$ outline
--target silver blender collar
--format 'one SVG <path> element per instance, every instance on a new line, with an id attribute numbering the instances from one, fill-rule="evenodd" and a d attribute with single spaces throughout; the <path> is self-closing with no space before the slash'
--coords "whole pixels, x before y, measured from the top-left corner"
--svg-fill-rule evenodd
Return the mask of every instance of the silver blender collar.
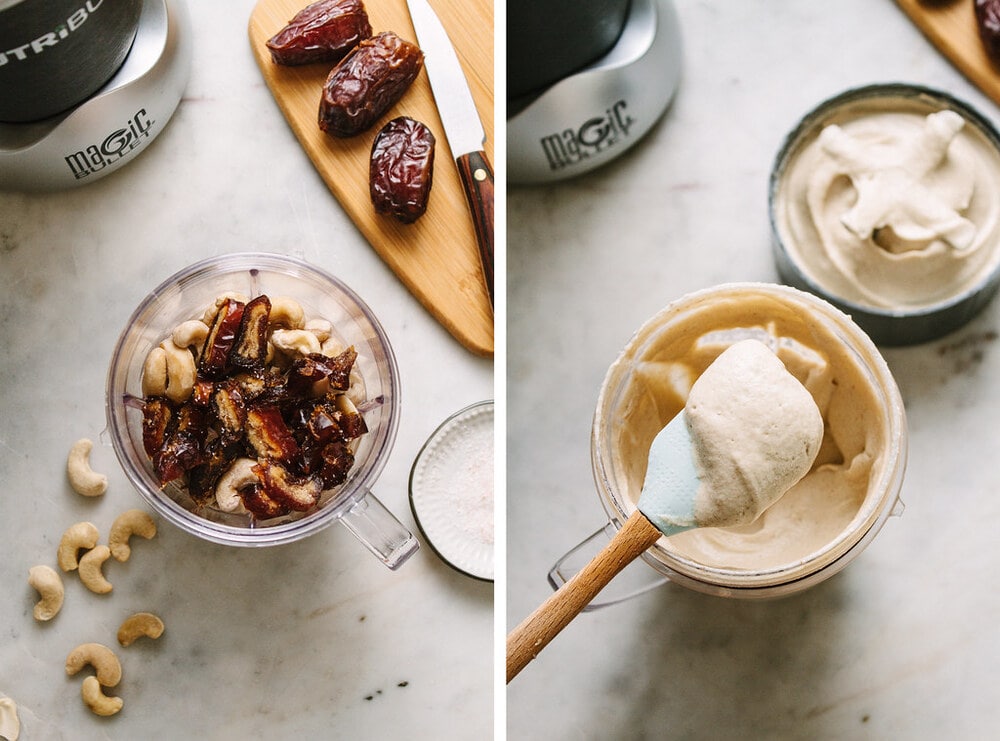
<path id="1" fill-rule="evenodd" d="M 508 180 L 512 183 L 530 184 L 556 181 L 588 172 L 619 156 L 637 142 L 656 123 L 671 101 L 679 82 L 681 66 L 681 37 L 679 21 L 672 0 L 632 0 L 626 21 L 616 45 L 599 60 L 553 84 L 507 120 L 507 152 Z"/>
<path id="2" fill-rule="evenodd" d="M 176 109 L 188 80 L 191 63 L 191 35 L 187 10 L 183 0 L 143 0 L 137 31 L 131 48 L 123 64 L 111 79 L 93 95 L 66 113 L 42 121 L 22 124 L 0 123 L 0 190 L 51 190 L 79 186 L 107 175 L 134 159 L 162 130 Z"/>

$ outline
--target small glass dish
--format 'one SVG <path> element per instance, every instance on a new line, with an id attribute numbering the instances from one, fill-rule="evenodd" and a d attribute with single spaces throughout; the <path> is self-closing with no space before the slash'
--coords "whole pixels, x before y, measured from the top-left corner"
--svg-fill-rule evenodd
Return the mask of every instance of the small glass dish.
<path id="1" fill-rule="evenodd" d="M 394 442 L 398 425 L 399 381 L 395 357 L 384 331 L 366 303 L 340 280 L 303 261 L 283 255 L 264 253 L 239 253 L 210 258 L 190 266 L 164 281 L 143 300 L 126 324 L 111 357 L 106 394 L 107 433 L 128 479 L 153 509 L 180 529 L 209 541 L 236 546 L 270 546 L 299 540 L 341 520 L 382 562 L 395 569 L 417 548 L 416 540 L 369 491 L 383 469 Z M 146 356 L 182 322 L 201 315 L 202 310 L 228 291 L 252 296 L 289 297 L 300 303 L 307 318 L 325 318 L 345 347 L 353 345 L 358 353 L 353 372 L 363 391 L 357 405 L 369 430 L 358 439 L 354 463 L 344 483 L 324 492 L 311 510 L 260 521 L 246 514 L 229 513 L 193 500 L 184 487 L 173 482 L 161 487 L 143 445 L 143 412 L 142 374 Z"/>
<path id="2" fill-rule="evenodd" d="M 433 432 L 419 452 L 411 469 L 409 488 L 410 504 L 418 527 L 430 546 L 444 562 L 460 572 L 482 581 L 494 581 L 494 489 L 493 485 L 494 419 L 494 402 L 490 400 L 470 405 L 452 415 Z"/>

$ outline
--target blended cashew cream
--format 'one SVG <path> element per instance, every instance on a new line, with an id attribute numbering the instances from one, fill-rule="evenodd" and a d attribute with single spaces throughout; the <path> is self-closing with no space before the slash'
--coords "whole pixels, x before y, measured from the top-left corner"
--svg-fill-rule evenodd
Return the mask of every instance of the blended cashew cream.
<path id="1" fill-rule="evenodd" d="M 694 499 L 695 520 L 702 526 L 749 524 L 808 472 L 821 444 L 823 433 L 823 421 L 814 401 L 800 382 L 789 373 L 767 346 L 755 340 L 743 340 L 729 347 L 698 379 L 693 386 L 683 413 L 689 427 L 700 484 Z"/>
<path id="2" fill-rule="evenodd" d="M 791 567 L 840 542 L 842 551 L 849 547 L 848 531 L 863 530 L 870 507 L 864 507 L 871 481 L 885 465 L 889 420 L 885 400 L 878 397 L 869 374 L 855 352 L 824 323 L 810 317 L 811 308 L 787 298 L 781 299 L 758 290 L 733 288 L 730 293 L 705 299 L 662 326 L 656 318 L 642 327 L 610 371 L 605 393 L 613 408 L 599 408 L 596 436 L 606 441 L 616 491 L 626 500 L 618 503 L 626 513 L 635 507 L 644 482 L 649 448 L 656 434 L 686 406 L 694 383 L 726 348 L 741 339 L 754 338 L 766 344 L 811 396 L 823 420 L 822 444 L 808 473 L 753 522 L 731 527 L 704 527 L 661 539 L 659 546 L 668 552 L 710 568 L 760 572 Z"/>
<path id="3" fill-rule="evenodd" d="M 877 309 L 917 309 L 941 303 L 976 286 L 1000 261 L 1000 155 L 996 145 L 977 125 L 953 110 L 942 110 L 927 99 L 898 96 L 846 102 L 797 145 L 783 164 L 774 198 L 775 224 L 784 246 L 801 270 L 832 296 Z"/>

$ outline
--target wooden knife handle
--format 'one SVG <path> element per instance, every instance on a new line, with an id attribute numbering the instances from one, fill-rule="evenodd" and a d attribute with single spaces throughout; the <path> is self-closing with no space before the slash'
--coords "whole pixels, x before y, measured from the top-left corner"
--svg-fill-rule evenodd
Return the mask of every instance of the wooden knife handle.
<path id="1" fill-rule="evenodd" d="M 648 519 L 637 510 L 630 516 L 608 544 L 580 571 L 555 592 L 507 636 L 507 683 L 511 681 L 600 591 L 620 571 L 659 539 L 661 533 Z"/>
<path id="2" fill-rule="evenodd" d="M 472 214 L 482 265 L 484 277 L 491 305 L 494 303 L 494 177 L 493 170 L 484 152 L 479 151 L 462 155 L 456 159 L 460 176 Z"/>

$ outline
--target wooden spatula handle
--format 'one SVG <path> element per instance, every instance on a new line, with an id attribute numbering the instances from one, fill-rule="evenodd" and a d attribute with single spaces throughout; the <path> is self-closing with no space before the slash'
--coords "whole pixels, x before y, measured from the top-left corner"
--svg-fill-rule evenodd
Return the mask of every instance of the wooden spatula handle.
<path id="1" fill-rule="evenodd" d="M 626 521 L 623 526 L 603 549 L 581 570 L 552 595 L 507 636 L 507 682 L 511 681 L 621 570 L 658 540 L 662 534 L 637 510 Z"/>

